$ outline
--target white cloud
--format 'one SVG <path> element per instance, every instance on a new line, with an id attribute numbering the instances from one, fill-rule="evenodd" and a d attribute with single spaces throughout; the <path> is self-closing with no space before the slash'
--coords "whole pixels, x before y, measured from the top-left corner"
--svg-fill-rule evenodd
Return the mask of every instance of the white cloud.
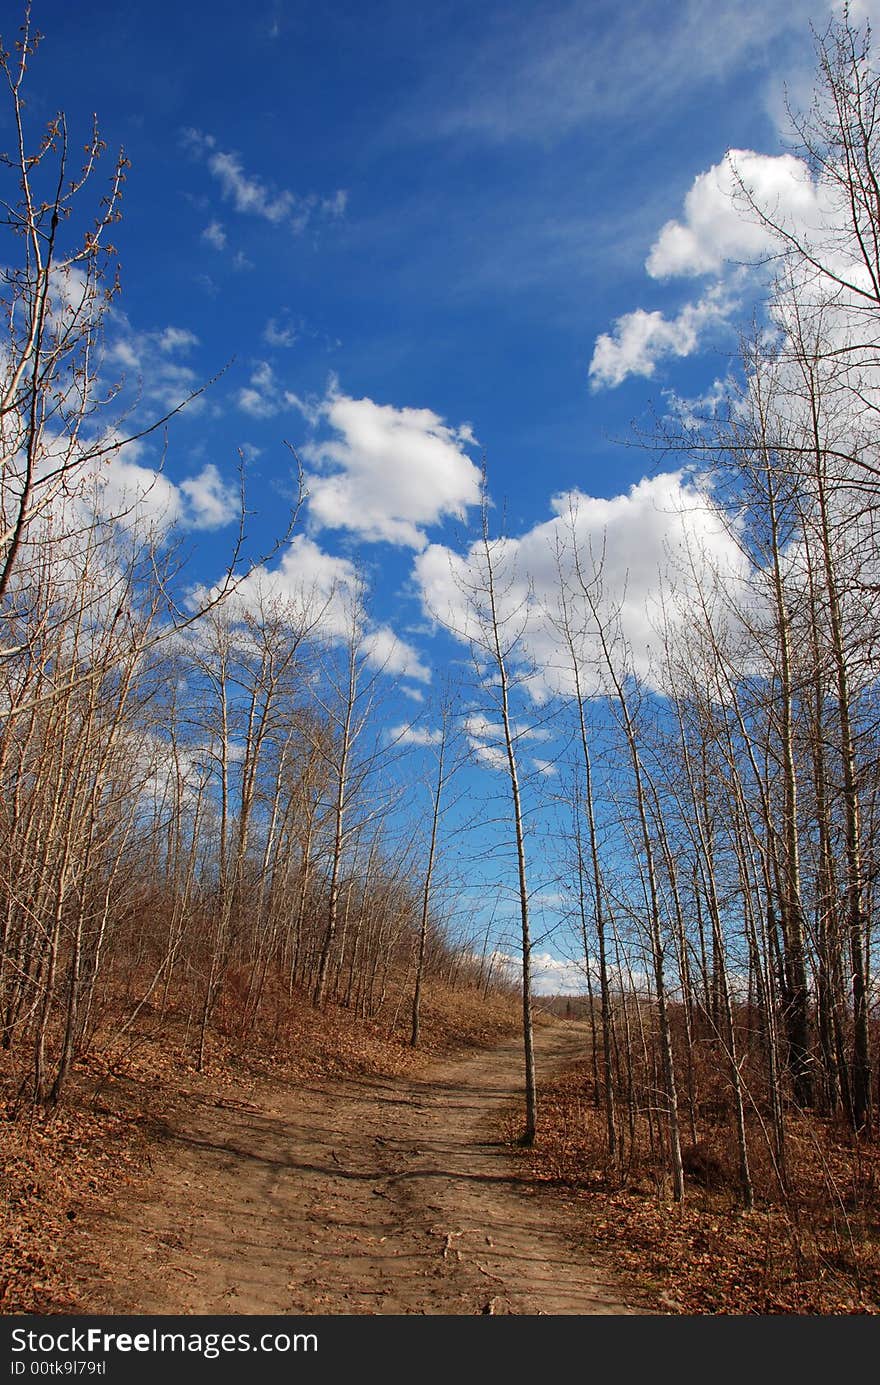
<path id="1" fill-rule="evenodd" d="M 578 962 L 560 959 L 547 952 L 533 952 L 531 958 L 531 968 L 534 992 L 539 995 L 577 995 L 586 991 L 586 979 L 583 965 Z"/>
<path id="2" fill-rule="evenodd" d="M 202 239 L 216 250 L 221 251 L 225 249 L 227 244 L 227 235 L 225 230 L 221 223 L 215 219 L 206 226 L 202 232 Z"/>
<path id="3" fill-rule="evenodd" d="M 355 399 L 342 393 L 334 379 L 323 399 L 304 399 L 284 386 L 269 361 L 256 362 L 247 385 L 238 390 L 237 406 L 254 419 L 268 419 L 293 408 L 300 412 L 314 431 L 326 426 L 332 436 L 311 441 L 300 448 L 301 457 L 311 466 L 305 477 L 309 501 L 309 520 L 313 529 L 331 528 L 346 529 L 371 542 L 384 541 L 420 549 L 426 544 L 425 527 L 451 517 L 463 518 L 468 507 L 480 502 L 481 472 L 464 449 L 475 442 L 470 426 L 451 427 L 432 410 L 381 405 L 368 398 Z"/>
<path id="4" fill-rule="evenodd" d="M 463 719 L 463 728 L 469 748 L 476 761 L 493 770 L 504 771 L 510 767 L 503 741 L 503 726 L 493 722 L 483 714 L 471 713 Z"/>
<path id="5" fill-rule="evenodd" d="M 180 518 L 182 510 L 181 492 L 165 475 L 134 460 L 138 453 L 136 448 L 123 448 L 111 454 L 108 461 L 90 468 L 85 479 L 87 498 L 91 489 L 95 512 L 105 518 L 116 518 L 121 525 L 132 528 L 144 526 L 153 532 L 166 530 Z"/>
<path id="6" fill-rule="evenodd" d="M 578 995 L 586 991 L 586 976 L 582 963 L 560 959 L 547 952 L 533 951 L 530 958 L 532 990 L 535 995 Z M 522 972 L 522 959 L 497 950 L 491 956 L 492 971 L 501 973 L 513 981 L 521 984 Z"/>
<path id="7" fill-rule="evenodd" d="M 850 22 L 856 25 L 860 25 L 866 20 L 875 23 L 880 17 L 880 11 L 875 1 L 869 0 L 832 0 L 831 9 L 836 18 L 841 19 L 848 13 Z"/>
<path id="8" fill-rule="evenodd" d="M 144 438 L 127 437 L 117 428 L 89 434 L 85 429 L 74 438 L 44 429 L 32 479 L 35 483 L 29 528 L 31 542 L 43 542 L 49 532 L 69 556 L 89 548 L 88 535 L 94 531 L 96 519 L 108 527 L 101 534 L 109 538 L 114 527 L 127 544 L 135 534 L 162 546 L 174 526 L 186 530 L 219 528 L 237 517 L 240 508 L 237 488 L 227 485 L 216 466 L 208 463 L 195 475 L 177 482 L 162 465 L 152 464 L 150 443 Z M 3 417 L 2 432 L 9 449 L 4 470 L 4 483 L 11 497 L 23 483 L 26 455 L 12 409 Z"/>
<path id="9" fill-rule="evenodd" d="M 507 771 L 509 766 L 503 723 L 494 721 L 481 712 L 471 712 L 462 719 L 462 727 L 470 750 L 476 760 L 494 770 Z M 513 739 L 517 742 L 525 739 L 544 740 L 549 738 L 549 732 L 542 728 L 514 722 L 511 727 Z M 536 765 L 550 762 L 534 761 Z"/>
<path id="10" fill-rule="evenodd" d="M 462 725 L 466 734 L 472 741 L 487 740 L 497 743 L 504 743 L 504 727 L 502 722 L 497 722 L 479 712 L 470 712 L 463 718 Z M 542 740 L 548 739 L 549 733 L 543 728 L 510 721 L 512 739 L 518 741 L 523 739 Z"/>
<path id="11" fill-rule="evenodd" d="M 534 758 L 532 762 L 535 770 L 544 777 L 553 777 L 557 775 L 557 769 L 554 762 L 543 759 Z"/>
<path id="12" fill-rule="evenodd" d="M 320 614 L 322 631 L 330 638 L 343 638 L 351 627 L 352 611 L 359 612 L 361 608 L 362 582 L 356 567 L 349 559 L 328 554 L 306 535 L 297 535 L 285 549 L 277 566 L 271 568 L 261 565 L 253 570 L 238 587 L 232 604 L 244 610 L 258 610 L 266 601 L 286 604 L 300 612 L 311 612 L 316 619 Z"/>
<path id="13" fill-rule="evenodd" d="M 317 411 L 335 436 L 308 444 L 301 452 L 315 469 L 307 475 L 311 522 L 317 526 L 349 529 L 368 541 L 384 541 L 421 550 L 426 542 L 424 528 L 448 517 L 463 517 L 468 507 L 480 502 L 481 473 L 464 449 L 475 441 L 469 426 L 452 427 L 430 409 L 377 404 L 370 398 L 353 399 L 333 386 Z"/>
<path id="14" fill-rule="evenodd" d="M 470 748 L 475 760 L 494 771 L 503 772 L 509 769 L 509 763 L 506 752 L 503 748 L 497 745 L 487 744 L 476 741 L 470 741 Z"/>
<path id="15" fill-rule="evenodd" d="M 348 195 L 342 188 L 326 198 L 313 193 L 300 196 L 285 188 L 274 187 L 246 169 L 240 155 L 234 151 L 224 151 L 218 148 L 217 141 L 213 135 L 191 128 L 183 131 L 182 139 L 185 147 L 196 157 L 203 161 L 220 186 L 222 196 L 239 214 L 254 216 L 274 226 L 285 226 L 296 234 L 301 233 L 317 216 L 332 220 L 343 216 Z M 217 221 L 212 221 L 202 235 L 218 249 L 224 249 L 226 242 L 225 233 Z M 250 267 L 247 261 L 237 267 Z"/>
<path id="16" fill-rule="evenodd" d="M 293 346 L 297 339 L 297 333 L 295 329 L 290 323 L 271 317 L 267 322 L 263 331 L 263 339 L 270 347 L 286 349 Z"/>
<path id="17" fill-rule="evenodd" d="M 211 530 L 220 528 L 235 520 L 239 511 L 239 496 L 237 490 L 227 484 L 214 464 L 207 464 L 194 476 L 175 484 L 165 473 L 139 461 L 142 449 L 138 443 L 127 443 L 103 457 L 86 463 L 83 475 L 82 501 L 104 519 L 115 519 L 125 528 L 147 527 L 157 538 L 174 525 L 190 530 Z"/>
<path id="18" fill-rule="evenodd" d="M 392 677 L 403 677 L 427 684 L 432 676 L 412 645 L 402 639 L 386 624 L 371 622 L 364 606 L 365 586 L 361 573 L 351 559 L 326 553 L 307 535 L 297 535 L 288 545 L 276 567 L 257 566 L 239 585 L 227 605 L 235 619 L 241 619 L 246 612 L 258 614 L 268 606 L 282 612 L 286 609 L 291 623 L 305 627 L 314 625 L 316 635 L 333 642 L 347 641 L 354 634 L 359 637 L 359 650 L 371 667 Z M 194 602 L 202 601 L 209 592 L 198 587 L 191 595 Z"/>
<path id="19" fill-rule="evenodd" d="M 442 732 L 438 730 L 432 730 L 407 724 L 402 724 L 389 729 L 389 735 L 390 739 L 399 744 L 426 747 L 439 744 L 442 740 Z"/>
<path id="20" fill-rule="evenodd" d="M 279 400 L 271 367 L 266 363 L 261 363 L 253 371 L 248 385 L 239 389 L 237 396 L 238 407 L 253 418 L 268 418 L 279 412 L 283 405 Z"/>
<path id="21" fill-rule="evenodd" d="M 645 263 L 654 278 L 711 277 L 713 281 L 697 304 L 688 304 L 670 321 L 658 313 L 634 312 L 618 319 L 613 334 L 603 334 L 597 341 L 590 372 L 593 387 L 615 386 L 632 373 L 650 377 L 662 356 L 690 354 L 701 345 L 708 326 L 731 313 L 730 283 L 751 288 L 752 296 L 767 291 L 767 276 L 756 273 L 762 263 L 786 254 L 786 268 L 767 300 L 767 311 L 780 342 L 801 333 L 821 332 L 824 345 L 818 370 L 828 369 L 829 396 L 841 397 L 842 386 L 849 391 L 846 423 L 852 445 L 861 420 L 875 413 L 880 397 L 880 377 L 874 341 L 865 332 L 865 295 L 874 296 L 862 238 L 845 186 L 832 169 L 818 170 L 815 177 L 806 163 L 793 155 L 769 156 L 749 150 L 730 150 L 721 161 L 697 177 L 687 195 L 682 218 L 665 224 Z M 803 387 L 779 359 L 779 394 L 787 397 L 788 425 L 806 426 L 810 420 L 794 406 Z M 695 422 L 694 411 L 685 404 L 684 418 Z"/>
<path id="22" fill-rule="evenodd" d="M 208 463 L 197 475 L 180 483 L 179 489 L 186 498 L 187 504 L 183 514 L 183 519 L 186 526 L 193 529 L 215 529 L 230 523 L 239 513 L 239 493 L 224 482 L 216 466 Z"/>
<path id="23" fill-rule="evenodd" d="M 177 358 L 190 352 L 199 344 L 199 338 L 189 329 L 172 325 L 149 331 L 134 331 L 123 314 L 115 313 L 111 316 L 104 356 L 104 366 L 109 373 L 118 370 L 137 378 L 140 396 L 146 403 L 155 405 L 164 412 L 176 409 L 204 383 L 194 368 Z M 198 397 L 190 401 L 189 409 L 197 411 L 204 401 Z"/>
<path id="24" fill-rule="evenodd" d="M 771 156 L 748 150 L 730 150 L 721 161 L 696 177 L 686 197 L 682 219 L 668 221 L 655 240 L 645 265 L 652 278 L 708 277 L 712 280 L 698 301 L 686 303 L 674 317 L 640 309 L 617 318 L 612 331 L 598 336 L 589 372 L 592 388 L 613 388 L 632 375 L 651 377 L 662 358 L 690 356 L 704 344 L 707 333 L 727 321 L 737 306 L 732 286 L 748 283 L 748 270 L 778 254 L 783 243 L 774 226 L 806 245 L 821 247 L 817 257 L 845 282 L 859 283 L 865 267 L 852 264 L 858 258 L 843 236 L 834 236 L 833 227 L 841 224 L 840 194 L 826 182 L 814 180 L 806 162 L 790 154 Z"/>
<path id="25" fill-rule="evenodd" d="M 236 211 L 255 215 L 275 224 L 290 218 L 295 204 L 295 198 L 289 190 L 272 193 L 260 179 L 247 174 L 240 158 L 236 153 L 217 151 L 210 153 L 207 160 L 208 168 L 219 182 L 224 196 L 231 201 Z"/>
<path id="26" fill-rule="evenodd" d="M 377 625 L 367 631 L 362 642 L 362 650 L 372 666 L 386 673 L 411 678 L 418 682 L 429 683 L 431 676 L 430 671 L 421 661 L 414 647 L 396 635 L 388 625 Z"/>
<path id="27" fill-rule="evenodd" d="M 278 379 L 271 365 L 265 361 L 258 361 L 254 366 L 248 385 L 239 389 L 237 396 L 237 407 L 254 418 L 261 419 L 273 417 L 286 410 L 297 409 L 307 417 L 314 416 L 311 406 L 303 402 L 298 395 L 284 387 Z"/>
<path id="28" fill-rule="evenodd" d="M 697 302 L 687 304 L 674 318 L 668 319 L 658 311 L 649 312 L 639 309 L 617 318 L 612 333 L 603 333 L 597 339 L 589 368 L 589 378 L 593 389 L 614 388 L 632 375 L 653 377 L 658 361 L 670 357 L 688 357 L 702 344 L 706 331 L 727 322 L 736 304 L 721 287 L 716 284 Z"/>
<path id="29" fill-rule="evenodd" d="M 463 728 L 468 738 L 472 740 L 489 738 L 499 740 L 503 734 L 503 726 L 499 723 L 494 723 L 482 713 L 470 713 L 463 719 Z"/>
<path id="30" fill-rule="evenodd" d="M 343 217 L 347 209 L 348 199 L 348 192 L 344 189 L 338 189 L 331 197 L 322 199 L 321 206 L 323 212 L 332 219 L 338 219 Z"/>
<path id="31" fill-rule="evenodd" d="M 521 630 L 520 659 L 536 669 L 528 688 L 537 703 L 555 691 L 570 692 L 573 686 L 569 655 L 553 622 L 558 608 L 559 565 L 572 590 L 571 613 L 584 688 L 592 694 L 603 690 L 595 625 L 585 600 L 577 595 L 575 552 L 586 580 L 601 566 L 602 577 L 601 612 L 608 621 L 616 611 L 635 671 L 656 683 L 659 677 L 656 665 L 658 598 L 663 589 L 695 594 L 694 582 L 713 582 L 716 573 L 733 585 L 744 576 L 744 560 L 721 515 L 680 473 L 666 473 L 642 480 L 623 495 L 604 499 L 573 491 L 553 498 L 554 517 L 495 547 L 496 604 L 503 637 Z M 425 611 L 452 629 L 463 642 L 477 635 L 485 613 L 476 609 L 468 594 L 485 592 L 483 550 L 479 542 L 463 554 L 434 543 L 416 556 L 413 569 Z M 501 729 L 486 718 L 472 717 L 465 728 L 473 743 L 497 749 Z M 536 735 L 520 725 L 520 735 Z"/>
<path id="32" fill-rule="evenodd" d="M 157 334 L 157 343 L 160 350 L 166 353 L 181 351 L 185 352 L 199 344 L 199 338 L 189 329 L 168 326 Z"/>

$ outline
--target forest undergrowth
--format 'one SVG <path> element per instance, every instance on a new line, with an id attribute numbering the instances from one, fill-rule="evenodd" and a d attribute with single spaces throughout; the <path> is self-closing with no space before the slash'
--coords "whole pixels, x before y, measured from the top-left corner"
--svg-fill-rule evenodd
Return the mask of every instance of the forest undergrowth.
<path id="1" fill-rule="evenodd" d="M 745 1212 L 738 1197 L 736 1157 L 724 1112 L 715 1111 L 701 1121 L 699 1141 L 683 1147 L 686 1193 L 681 1203 L 673 1202 L 661 1156 L 652 1157 L 647 1115 L 639 1115 L 632 1152 L 616 1170 L 607 1166 L 601 1096 L 594 1086 L 591 1062 L 586 1058 L 543 1087 L 536 1146 L 519 1156 L 537 1179 L 564 1184 L 570 1194 L 573 1223 L 630 1280 L 657 1297 L 660 1311 L 678 1314 L 880 1314 L 880 1154 L 876 1142 L 856 1139 L 843 1121 L 794 1112 L 787 1114 L 786 1191 L 781 1191 L 764 1129 L 755 1112 L 747 1127 L 755 1189 L 754 1210 Z M 712 1074 L 704 1071 L 705 1087 L 712 1085 Z"/>

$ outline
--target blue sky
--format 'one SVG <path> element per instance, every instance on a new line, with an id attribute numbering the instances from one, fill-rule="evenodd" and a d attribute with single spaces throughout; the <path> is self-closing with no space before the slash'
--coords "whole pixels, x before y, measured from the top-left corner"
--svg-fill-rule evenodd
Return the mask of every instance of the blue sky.
<path id="1" fill-rule="evenodd" d="M 725 372 L 761 284 L 736 266 L 757 248 L 720 210 L 713 191 L 729 147 L 770 156 L 773 179 L 787 137 L 782 84 L 796 103 L 809 95 L 814 65 L 809 20 L 823 28 L 832 10 L 797 0 L 687 0 L 675 5 L 578 0 L 533 2 L 279 0 L 66 4 L 37 0 L 33 20 L 46 37 L 30 76 L 28 113 L 34 128 L 61 108 L 79 144 L 94 110 L 111 154 L 122 145 L 131 162 L 118 234 L 122 289 L 108 336 L 111 367 L 141 385 L 141 421 L 222 370 L 221 378 L 171 426 L 165 472 L 192 557 L 192 580 L 215 581 L 231 541 L 228 494 L 240 448 L 245 453 L 252 552 L 277 535 L 291 484 L 287 439 L 299 448 L 312 480 L 295 547 L 275 557 L 275 569 L 341 571 L 339 561 L 364 567 L 376 629 L 400 639 L 392 663 L 413 695 L 429 694 L 443 665 L 463 652 L 426 623 L 424 606 L 444 552 L 465 552 L 464 520 L 475 518 L 475 467 L 485 452 L 492 501 L 525 551 L 551 517 L 553 496 L 570 492 L 619 504 L 594 515 L 596 527 L 611 519 L 622 570 L 645 551 L 654 495 L 644 484 L 670 463 L 625 444 L 632 423 L 666 407 L 667 392 L 698 394 Z M 471 777 L 472 800 L 499 787 L 485 767 Z M 411 715 L 417 701 L 389 693 L 389 719 Z M 139 467 L 158 466 L 159 440 L 138 451 Z M 562 964 L 568 954 L 560 934 L 543 949 Z M 695 189 L 695 180 L 714 168 L 715 183 Z"/>

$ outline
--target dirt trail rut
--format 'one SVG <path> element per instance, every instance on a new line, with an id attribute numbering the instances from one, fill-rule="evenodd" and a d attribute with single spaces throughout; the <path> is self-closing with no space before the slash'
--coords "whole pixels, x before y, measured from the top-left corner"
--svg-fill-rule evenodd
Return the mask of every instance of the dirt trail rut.
<path id="1" fill-rule="evenodd" d="M 521 1045 L 512 1041 L 452 1063 L 434 1064 L 422 1079 L 339 1081 L 308 1089 L 268 1085 L 254 1101 L 196 1101 L 168 1127 L 147 1185 L 130 1199 L 88 1217 L 77 1233 L 78 1292 L 83 1311 L 120 1313 L 415 1314 L 623 1314 L 637 1311 L 575 1241 L 557 1191 L 529 1182 L 498 1137 L 501 1112 L 518 1098 L 522 1077 Z M 539 1071 L 552 1071 L 584 1048 L 581 1026 L 561 1024 L 538 1031 Z"/>

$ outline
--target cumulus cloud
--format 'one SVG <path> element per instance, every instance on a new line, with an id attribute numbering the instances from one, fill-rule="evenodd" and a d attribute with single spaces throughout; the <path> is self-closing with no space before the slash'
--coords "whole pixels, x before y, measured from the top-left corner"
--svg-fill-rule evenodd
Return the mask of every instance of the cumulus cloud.
<path id="1" fill-rule="evenodd" d="M 667 222 L 653 244 L 645 266 L 654 279 L 709 278 L 711 282 L 697 304 L 687 304 L 674 319 L 641 310 L 618 318 L 613 331 L 598 338 L 589 374 L 594 388 L 615 386 L 632 374 L 650 376 L 661 358 L 688 355 L 699 348 L 710 325 L 729 316 L 735 307 L 730 287 L 747 288 L 753 297 L 768 287 L 760 266 L 794 246 L 799 248 L 786 259 L 786 271 L 767 300 L 768 313 L 781 342 L 819 331 L 825 344 L 819 369 L 833 372 L 833 391 L 839 395 L 842 382 L 851 386 L 846 428 L 855 436 L 860 415 L 873 414 L 880 399 L 880 376 L 873 339 L 865 331 L 865 293 L 871 302 L 874 291 L 860 234 L 854 223 L 846 186 L 831 169 L 813 173 L 805 161 L 790 154 L 771 156 L 748 150 L 730 150 L 721 161 L 696 177 L 686 197 L 681 218 Z M 810 420 L 798 417 L 799 382 L 779 380 L 783 394 L 788 394 L 789 424 L 802 426 Z"/>
<path id="2" fill-rule="evenodd" d="M 617 318 L 612 333 L 603 333 L 597 339 L 589 368 L 589 378 L 593 389 L 614 388 L 633 375 L 652 377 L 659 361 L 668 357 L 685 357 L 691 355 L 702 342 L 708 330 L 726 322 L 736 304 L 720 286 L 714 286 L 697 302 L 688 304 L 673 318 L 667 318 L 659 311 L 648 312 L 640 309 Z"/>
<path id="3" fill-rule="evenodd" d="M 242 614 L 246 611 L 258 611 L 268 603 L 282 607 L 287 605 L 294 619 L 320 620 L 322 630 L 331 638 L 343 638 L 351 628 L 353 619 L 359 619 L 362 608 L 362 580 L 354 563 L 347 558 L 328 554 L 306 535 L 296 535 L 284 551 L 276 566 L 259 565 L 239 584 L 231 605 Z"/>
<path id="4" fill-rule="evenodd" d="M 576 558 L 586 579 L 601 571 L 600 614 L 621 629 L 634 670 L 657 685 L 659 674 L 656 665 L 658 597 L 662 589 L 696 597 L 695 583 L 713 583 L 717 573 L 732 586 L 744 579 L 744 559 L 721 514 L 679 471 L 643 479 L 625 494 L 605 499 L 574 491 L 555 497 L 553 518 L 495 546 L 496 605 L 504 639 L 516 635 L 521 665 L 532 670 L 527 686 L 537 703 L 555 692 L 572 692 L 574 680 L 568 652 L 557 628 L 560 568 L 572 592 L 570 618 L 575 631 L 582 685 L 593 694 L 603 691 L 600 651 L 593 617 L 585 600 L 577 595 Z M 462 553 L 434 543 L 414 558 L 414 575 L 425 611 L 453 631 L 462 642 L 480 638 L 488 614 L 480 596 L 485 593 L 485 561 L 481 543 Z M 484 760 L 497 759 L 498 728 L 473 721 L 466 729 L 474 744 L 488 747 Z"/>
<path id="5" fill-rule="evenodd" d="M 89 468 L 83 479 L 82 495 L 100 517 L 108 519 L 116 518 L 125 527 L 145 527 L 154 533 L 168 529 L 180 519 L 183 507 L 180 490 L 164 474 L 135 460 L 137 453 L 134 448 L 122 448 L 110 455 L 109 461 Z"/>
<path id="6" fill-rule="evenodd" d="M 82 437 L 74 447 L 68 437 L 45 435 L 37 470 L 38 491 L 30 525 L 34 539 L 45 537 L 45 525 L 64 543 L 69 535 L 72 552 L 95 520 L 114 525 L 124 534 L 148 533 L 154 542 L 163 543 L 172 527 L 189 530 L 219 529 L 237 517 L 239 506 L 238 491 L 224 481 L 216 465 L 206 464 L 197 474 L 178 482 L 150 461 L 147 445 L 141 440 L 126 439 L 113 430 L 89 439 Z M 19 482 L 21 458 L 11 457 L 5 480 L 12 493 Z M 57 478 L 63 468 L 63 485 Z"/>
<path id="7" fill-rule="evenodd" d="M 399 744 L 427 747 L 439 744 L 442 740 L 442 732 L 408 724 L 401 724 L 389 729 L 389 736 L 391 740 Z"/>
<path id="8" fill-rule="evenodd" d="M 372 666 L 386 673 L 411 678 L 418 682 L 429 683 L 431 678 L 430 671 L 420 658 L 413 646 L 401 638 L 388 625 L 377 625 L 366 631 L 360 647 Z"/>
<path id="9" fill-rule="evenodd" d="M 370 542 L 381 540 L 419 550 L 426 545 L 425 527 L 449 517 L 463 517 L 468 507 L 480 502 L 481 472 L 464 449 L 475 441 L 469 426 L 452 427 L 430 409 L 391 406 L 347 396 L 333 386 L 315 413 L 331 432 L 330 438 L 309 443 L 301 452 L 314 469 L 307 476 L 311 522 L 319 527 L 349 529 Z"/>
<path id="10" fill-rule="evenodd" d="M 224 526 L 236 518 L 239 510 L 239 496 L 237 490 L 225 482 L 214 464 L 207 464 L 197 475 L 181 482 L 179 488 L 186 500 L 183 516 L 186 527 L 194 529 L 216 529 Z"/>
<path id="11" fill-rule="evenodd" d="M 86 503 L 101 519 L 115 519 L 126 528 L 147 528 L 157 537 L 175 525 L 186 530 L 216 530 L 235 520 L 239 510 L 239 498 L 237 490 L 225 482 L 216 466 L 208 463 L 195 475 L 177 483 L 161 471 L 140 461 L 140 449 L 137 444 L 129 443 L 110 452 L 106 458 L 87 462 L 82 477 L 79 503 Z"/>
<path id="12" fill-rule="evenodd" d="M 844 239 L 834 236 L 833 228 L 840 220 L 839 193 L 826 181 L 814 179 L 805 161 L 790 154 L 771 156 L 748 150 L 729 150 L 721 161 L 696 177 L 686 197 L 682 217 L 668 221 L 657 236 L 646 261 L 647 273 L 656 280 L 709 277 L 711 282 L 698 301 L 686 303 L 674 317 L 641 308 L 618 317 L 611 331 L 598 336 L 589 370 L 592 388 L 613 388 L 632 375 L 651 377 L 660 360 L 690 356 L 704 344 L 707 334 L 728 320 L 738 305 L 734 287 L 748 281 L 748 272 L 780 251 L 782 242 L 776 228 L 806 245 L 821 246 L 820 260 L 845 283 L 858 284 L 864 267 L 854 266 Z"/>
<path id="13" fill-rule="evenodd" d="M 579 995 L 586 991 L 586 975 L 583 963 L 558 958 L 547 952 L 533 951 L 530 958 L 532 990 L 535 995 Z M 522 975 L 522 963 L 520 958 L 499 950 L 491 954 L 490 960 L 493 971 L 502 975 L 520 984 Z"/>
<path id="14" fill-rule="evenodd" d="M 369 542 L 383 541 L 420 550 L 427 542 L 424 528 L 450 517 L 463 518 L 468 508 L 480 502 L 481 472 L 465 450 L 476 442 L 469 425 L 451 426 L 429 408 L 395 407 L 345 395 L 333 380 L 323 399 L 304 399 L 285 387 L 269 361 L 257 361 L 247 385 L 238 390 L 237 406 L 252 418 L 265 419 L 296 408 L 315 433 L 323 429 L 330 436 L 313 438 L 299 449 L 310 468 L 305 477 L 309 499 L 309 519 L 313 529 L 347 529 Z M 279 325 L 271 321 L 269 326 L 287 342 Z"/>
<path id="15" fill-rule="evenodd" d="M 729 150 L 722 161 L 696 177 L 686 197 L 683 219 L 666 222 L 652 248 L 645 266 L 653 278 L 718 274 L 728 262 L 753 262 L 773 251 L 776 241 L 764 218 L 805 234 L 820 229 L 830 211 L 819 185 L 815 183 L 805 162 L 791 155 L 769 156 L 747 150 Z"/>
<path id="16" fill-rule="evenodd" d="M 431 674 L 412 645 L 398 636 L 387 624 L 371 621 L 365 608 L 365 581 L 356 564 L 346 557 L 327 553 L 308 535 L 296 535 L 275 566 L 257 565 L 239 584 L 226 606 L 237 620 L 248 614 L 259 616 L 269 609 L 295 627 L 313 629 L 317 635 L 335 644 L 356 638 L 362 658 L 373 668 L 392 677 L 410 678 L 417 683 L 429 683 Z M 191 594 L 194 602 L 202 601 L 212 593 L 199 587 Z"/>

